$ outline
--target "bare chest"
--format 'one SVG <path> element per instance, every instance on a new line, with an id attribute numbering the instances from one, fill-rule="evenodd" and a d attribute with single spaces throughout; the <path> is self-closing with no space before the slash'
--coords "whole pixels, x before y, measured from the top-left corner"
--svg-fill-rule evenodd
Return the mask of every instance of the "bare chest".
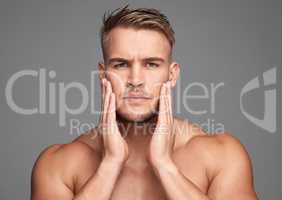
<path id="1" fill-rule="evenodd" d="M 118 178 L 114 189 L 112 193 L 112 200 L 166 200 L 165 190 L 162 185 L 159 179 L 155 174 L 152 168 L 149 168 L 141 172 L 133 168 L 129 168 L 125 167 L 121 172 Z M 178 166 L 182 174 L 191 181 L 201 190 L 206 193 L 208 188 L 208 184 L 206 176 L 204 170 L 195 161 L 193 164 L 185 169 L 181 166 Z M 87 170 L 80 171 L 80 175 L 77 180 L 75 184 L 75 193 L 78 193 L 79 191 L 91 176 L 93 174 L 93 170 L 89 166 L 85 168 Z"/>

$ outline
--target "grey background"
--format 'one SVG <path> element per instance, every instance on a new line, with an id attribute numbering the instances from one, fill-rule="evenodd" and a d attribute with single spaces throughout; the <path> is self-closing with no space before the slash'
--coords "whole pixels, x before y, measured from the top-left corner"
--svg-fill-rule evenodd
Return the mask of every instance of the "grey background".
<path id="1" fill-rule="evenodd" d="M 199 116 L 186 112 L 181 101 L 181 112 L 176 114 L 197 123 L 203 123 L 208 118 L 225 125 L 225 129 L 240 139 L 247 149 L 251 157 L 254 168 L 255 187 L 260 199 L 275 200 L 281 199 L 282 194 L 281 167 L 281 123 L 280 92 L 281 86 L 280 82 L 282 61 L 281 57 L 282 11 L 281 1 L 271 1 L 239 0 L 235 1 L 211 0 L 207 1 L 197 0 L 151 1 L 129 1 L 133 7 L 154 7 L 163 11 L 169 18 L 172 23 L 176 33 L 175 59 L 181 64 L 181 79 L 178 83 L 182 93 L 184 87 L 193 82 L 201 82 L 208 86 L 212 83 L 224 82 L 224 87 L 218 90 L 215 99 L 215 112 Z M 74 81 L 81 82 L 89 88 L 90 82 L 89 72 L 96 69 L 96 64 L 101 58 L 98 33 L 101 23 L 101 18 L 105 10 L 120 7 L 127 2 L 115 1 L 81 1 L 51 0 L 47 1 L 31 0 L 1 0 L 0 9 L 0 101 L 0 125 L 1 129 L 0 146 L 0 156 L 1 160 L 0 169 L 0 200 L 8 200 L 29 199 L 30 191 L 30 176 L 33 163 L 41 151 L 49 145 L 56 143 L 66 143 L 78 136 L 69 132 L 68 121 L 66 127 L 59 127 L 58 120 L 58 114 L 39 114 L 26 116 L 15 113 L 7 105 L 4 92 L 7 81 L 15 72 L 22 70 L 43 68 L 56 71 L 57 77 L 50 81 L 68 83 Z M 248 81 L 275 66 L 277 67 L 277 121 L 278 125 L 276 133 L 272 134 L 258 127 L 246 119 L 240 111 L 239 100 L 240 91 Z M 32 78 L 23 78 L 16 84 L 14 92 L 16 103 L 25 107 L 31 107 L 38 104 L 38 82 Z M 263 90 L 255 92 L 244 101 L 244 106 L 252 115 L 263 118 Z M 88 123 L 96 121 L 98 116 L 89 114 L 89 106 L 86 111 L 80 115 L 72 116 L 68 114 L 67 119 L 75 118 Z M 71 91 L 68 95 L 68 105 L 75 107 L 80 104 L 80 94 L 76 91 Z M 209 108 L 209 102 L 204 100 L 195 102 L 191 101 L 189 105 L 195 109 L 203 108 Z M 95 93 L 95 105 L 99 106 L 99 93 Z"/>

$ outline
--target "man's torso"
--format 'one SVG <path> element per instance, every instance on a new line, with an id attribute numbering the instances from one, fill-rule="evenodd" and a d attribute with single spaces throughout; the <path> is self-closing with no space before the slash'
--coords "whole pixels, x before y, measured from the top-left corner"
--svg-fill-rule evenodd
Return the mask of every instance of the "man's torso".
<path id="1" fill-rule="evenodd" d="M 212 136 L 207 135 L 199 129 L 193 127 L 185 121 L 177 119 L 176 122 L 178 128 L 173 155 L 173 161 L 183 175 L 197 186 L 203 193 L 207 193 L 211 181 L 215 173 L 216 164 L 212 160 L 213 155 L 212 144 L 206 147 L 199 145 L 197 141 L 204 140 L 210 140 Z M 129 159 L 125 164 L 116 182 L 112 195 L 113 200 L 135 199 L 133 200 L 143 199 L 150 200 L 165 199 L 165 193 L 160 182 L 154 172 L 149 162 L 135 160 L 133 161 Z M 62 165 L 68 165 L 62 176 L 66 185 L 72 190 L 76 195 L 87 182 L 95 173 L 102 159 L 101 140 L 89 134 L 83 134 L 71 143 L 66 145 L 71 151 L 76 151 L 72 156 L 68 154 L 69 158 Z M 61 147 L 60 151 L 64 151 Z"/>

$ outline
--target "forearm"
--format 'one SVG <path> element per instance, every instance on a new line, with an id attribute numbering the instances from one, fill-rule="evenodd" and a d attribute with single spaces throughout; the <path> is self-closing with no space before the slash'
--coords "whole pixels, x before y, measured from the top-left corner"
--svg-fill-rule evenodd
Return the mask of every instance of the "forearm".
<path id="1" fill-rule="evenodd" d="M 88 200 L 92 199 L 99 200 L 109 200 L 111 196 L 114 186 L 122 168 L 122 164 L 118 164 L 114 162 L 107 160 L 103 160 L 98 168 L 97 172 L 91 177 L 75 197 L 74 200 Z"/>
<path id="2" fill-rule="evenodd" d="M 168 199 L 173 200 L 185 199 L 194 200 L 210 200 L 210 198 L 203 193 L 198 187 L 183 175 L 172 161 L 167 162 L 154 167 L 155 171 L 163 186 L 166 192 L 167 196 Z"/>

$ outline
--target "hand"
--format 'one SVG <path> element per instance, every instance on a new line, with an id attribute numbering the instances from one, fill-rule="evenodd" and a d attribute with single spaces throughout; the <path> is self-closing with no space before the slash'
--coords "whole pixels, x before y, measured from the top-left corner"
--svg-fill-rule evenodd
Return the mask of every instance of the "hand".
<path id="1" fill-rule="evenodd" d="M 155 129 L 150 143 L 150 147 L 149 154 L 150 162 L 154 165 L 161 165 L 165 163 L 171 162 L 171 156 L 175 139 L 172 131 L 173 129 L 173 121 L 171 101 L 171 82 L 169 81 L 162 85 L 160 94 L 159 111 L 156 128 Z"/>
<path id="2" fill-rule="evenodd" d="M 124 163 L 128 158 L 128 146 L 126 142 L 121 135 L 116 120 L 116 99 L 115 95 L 112 91 L 111 83 L 107 79 L 102 79 L 102 114 L 101 112 L 98 128 L 103 139 L 104 151 L 104 159 L 116 162 L 120 164 Z"/>

